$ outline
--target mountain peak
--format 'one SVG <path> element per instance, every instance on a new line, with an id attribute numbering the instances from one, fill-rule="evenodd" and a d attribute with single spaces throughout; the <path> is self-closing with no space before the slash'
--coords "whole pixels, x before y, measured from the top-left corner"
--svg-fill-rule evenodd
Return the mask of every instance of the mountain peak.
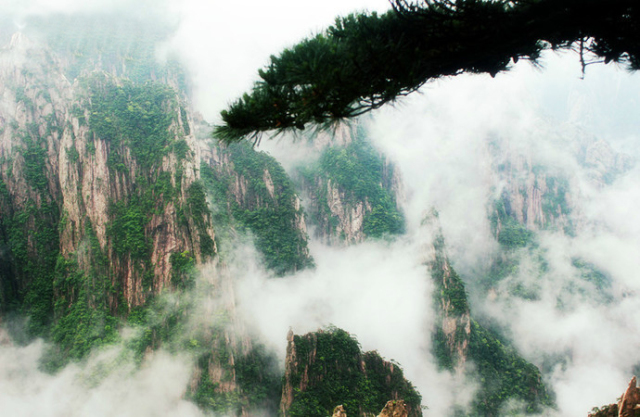
<path id="1" fill-rule="evenodd" d="M 19 31 L 17 32 L 16 32 L 12 35 L 11 40 L 9 44 L 9 49 L 25 49 L 31 46 L 31 42 L 26 36 L 23 32 Z"/>

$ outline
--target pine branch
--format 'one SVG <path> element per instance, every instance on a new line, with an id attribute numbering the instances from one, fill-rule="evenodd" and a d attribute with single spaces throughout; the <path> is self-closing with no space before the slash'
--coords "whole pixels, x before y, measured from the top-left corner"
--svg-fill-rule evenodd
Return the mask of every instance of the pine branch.
<path id="1" fill-rule="evenodd" d="M 215 127 L 214 136 L 226 143 L 249 138 L 256 142 L 265 131 L 279 133 L 304 129 L 309 124 L 321 125 L 355 117 L 384 105 L 417 90 L 428 80 L 465 73 L 488 73 L 493 76 L 509 69 L 510 62 L 525 59 L 535 64 L 543 50 L 573 49 L 577 45 L 583 72 L 589 64 L 602 61 L 623 63 L 633 70 L 640 68 L 640 3 L 635 0 L 425 0 L 419 3 L 402 0 L 391 0 L 392 10 L 382 15 L 372 14 L 351 15 L 340 19 L 324 32 L 272 57 L 269 65 L 258 73 L 263 80 L 255 85 L 250 95 L 245 95 L 221 113 L 225 125 Z"/>

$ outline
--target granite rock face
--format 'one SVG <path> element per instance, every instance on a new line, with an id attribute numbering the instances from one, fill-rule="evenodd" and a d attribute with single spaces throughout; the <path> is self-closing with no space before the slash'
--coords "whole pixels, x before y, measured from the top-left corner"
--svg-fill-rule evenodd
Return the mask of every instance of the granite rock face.
<path id="1" fill-rule="evenodd" d="M 637 378 L 634 376 L 631 380 L 627 388 L 623 395 L 617 403 L 594 409 L 588 416 L 591 417 L 632 417 L 640 415 L 640 389 L 637 385 Z"/>

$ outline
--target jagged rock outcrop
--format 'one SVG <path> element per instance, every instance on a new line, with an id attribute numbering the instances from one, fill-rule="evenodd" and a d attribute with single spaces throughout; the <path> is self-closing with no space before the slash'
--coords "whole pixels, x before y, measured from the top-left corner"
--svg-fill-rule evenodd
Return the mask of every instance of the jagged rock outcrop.
<path id="1" fill-rule="evenodd" d="M 605 140 L 593 138 L 588 138 L 578 149 L 577 157 L 580 164 L 588 169 L 590 179 L 600 188 L 610 183 L 617 177 L 632 168 L 635 162 L 631 156 L 626 154 L 614 151 L 610 144 Z"/>
<path id="2" fill-rule="evenodd" d="M 640 413 L 640 390 L 637 385 L 637 380 L 635 375 L 631 380 L 627 389 L 623 395 L 620 401 L 619 406 L 619 417 L 631 417 Z"/>
<path id="3" fill-rule="evenodd" d="M 640 415 L 640 389 L 637 385 L 637 378 L 634 376 L 631 380 L 624 394 L 616 404 L 613 404 L 592 410 L 588 415 L 590 417 L 632 417 Z"/>
<path id="4" fill-rule="evenodd" d="M 403 400 L 389 400 L 386 404 L 379 415 L 376 417 L 409 417 L 409 410 Z M 332 417 L 347 417 L 347 414 L 342 405 L 338 405 L 334 410 Z"/>
<path id="5" fill-rule="evenodd" d="M 593 186 L 600 189 L 633 167 L 634 161 L 630 156 L 615 151 L 608 142 L 591 136 L 575 128 L 563 132 L 563 137 L 570 139 L 562 146 L 554 147 L 548 152 L 562 155 L 565 159 L 564 163 L 555 163 L 556 169 L 550 169 L 544 158 L 533 156 L 529 150 L 514 149 L 506 142 L 495 141 L 490 143 L 490 147 L 496 179 L 498 197 L 492 215 L 495 236 L 500 241 L 509 242 L 515 236 L 502 236 L 514 232 L 511 220 L 531 231 L 550 229 L 562 230 L 569 233 L 576 227 L 574 215 L 578 208 L 574 201 L 581 191 L 579 187 L 579 179 L 574 176 L 572 167 L 582 167 L 587 174 L 586 180 Z"/>
<path id="6" fill-rule="evenodd" d="M 436 326 L 433 337 L 435 343 L 436 355 L 442 359 L 442 365 L 459 373 L 463 370 L 468 357 L 468 351 L 471 332 L 471 318 L 464 284 L 451 265 L 446 252 L 446 247 L 436 212 L 432 210 L 423 223 L 423 227 L 426 233 L 432 237 L 425 248 L 425 256 L 424 263 L 428 266 L 430 275 L 436 287 L 434 295 L 434 303 L 440 316 L 440 323 Z"/>
<path id="7" fill-rule="evenodd" d="M 197 358 L 187 396 L 205 409 L 249 415 L 256 408 L 276 412 L 281 378 L 274 355 L 249 335 L 235 310 L 233 280 L 227 264 L 215 257 L 218 251 L 207 195 L 212 194 L 214 204 L 222 203 L 201 179 L 202 160 L 219 174 L 215 188 L 225 188 L 237 211 L 229 210 L 260 238 L 279 236 L 279 247 L 264 245 L 278 262 L 267 266 L 293 272 L 312 263 L 306 243 L 306 228 L 300 203 L 281 167 L 270 157 L 243 147 L 236 156 L 231 150 L 204 146 L 189 110 L 180 93 L 162 83 L 138 83 L 111 75 L 128 73 L 112 66 L 120 58 L 113 56 L 96 66 L 114 71 L 91 71 L 91 58 L 83 62 L 83 75 L 74 80 L 67 78 L 69 61 L 18 33 L 7 48 L 0 50 L 0 265 L 0 316 L 10 310 L 29 316 L 30 335 L 50 338 L 55 344 L 44 365 L 53 371 L 70 359 L 81 359 L 94 347 L 115 341 L 125 316 L 141 333 L 128 343 L 139 360 L 160 347 L 187 349 Z M 195 280 L 195 267 L 213 259 L 203 281 Z M 217 217 L 215 227 L 227 232 L 228 224 Z M 209 294 L 210 300 L 195 302 L 195 294 Z M 223 244 L 232 244 L 230 235 L 224 235 Z M 295 236 L 289 240 L 283 229 Z M 261 162 L 255 173 L 253 162 Z"/>
<path id="8" fill-rule="evenodd" d="M 390 398 L 395 401 L 403 400 L 409 416 L 421 416 L 421 397 L 404 377 L 398 365 L 384 360 L 375 352 L 361 352 L 357 341 L 343 330 L 332 328 L 300 336 L 295 335 L 290 331 L 288 335 L 288 343 L 285 364 L 285 372 L 280 411 L 283 416 L 322 416 L 337 412 L 345 412 L 360 416 L 375 415 Z M 342 404 L 342 409 L 335 407 Z"/>
<path id="9" fill-rule="evenodd" d="M 431 334 L 432 351 L 439 366 L 454 373 L 458 377 L 475 379 L 479 378 L 492 383 L 482 385 L 475 395 L 472 405 L 473 414 L 490 416 L 498 415 L 503 404 L 510 399 L 519 400 L 525 403 L 527 412 L 539 410 L 552 403 L 538 368 L 524 360 L 517 351 L 493 332 L 480 324 L 472 317 L 464 283 L 453 267 L 448 257 L 444 238 L 439 223 L 437 211 L 433 210 L 425 218 L 422 224 L 424 235 L 431 238 L 425 243 L 423 261 L 435 286 L 433 296 L 433 300 L 438 316 Z"/>
<path id="10" fill-rule="evenodd" d="M 332 417 L 347 417 L 346 411 L 345 411 L 343 406 L 341 405 L 337 406 L 336 406 L 333 412 Z"/>
<path id="11" fill-rule="evenodd" d="M 223 415 L 251 416 L 256 415 L 273 415 L 277 413 L 282 376 L 277 357 L 247 330 L 247 325 L 237 312 L 234 275 L 228 265 L 217 257 L 214 262 L 208 264 L 202 274 L 195 292 L 196 301 L 190 300 L 194 293 L 182 293 L 182 304 L 188 304 L 190 310 L 181 326 L 190 330 L 182 344 L 188 343 L 192 354 L 197 357 L 186 396 L 208 412 Z"/>
<path id="12" fill-rule="evenodd" d="M 391 400 L 393 401 L 388 401 L 378 417 L 409 417 L 409 412 L 407 406 L 403 400 L 397 400 L 399 401 Z"/>
<path id="13" fill-rule="evenodd" d="M 569 180 L 560 173 L 553 173 L 548 171 L 543 167 L 534 163 L 530 156 L 506 153 L 495 167 L 498 176 L 498 180 L 502 187 L 494 213 L 494 231 L 497 239 L 501 239 L 502 233 L 509 233 L 509 219 L 513 219 L 519 224 L 530 230 L 538 230 L 546 228 L 568 229 L 571 225 L 568 217 L 573 207 L 569 187 Z"/>

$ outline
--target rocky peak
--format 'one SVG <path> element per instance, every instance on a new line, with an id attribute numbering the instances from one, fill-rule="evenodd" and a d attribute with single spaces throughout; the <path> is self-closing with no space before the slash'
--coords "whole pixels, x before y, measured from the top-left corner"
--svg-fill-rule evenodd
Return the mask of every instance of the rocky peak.
<path id="1" fill-rule="evenodd" d="M 417 417 L 422 415 L 420 404 L 421 398 L 409 381 L 404 378 L 403 373 L 398 365 L 381 358 L 377 352 L 361 352 L 358 342 L 344 330 L 331 328 L 299 336 L 289 332 L 285 368 L 284 382 L 280 410 L 283 416 L 297 416 L 322 415 L 351 413 L 351 415 L 364 416 L 375 415 L 390 398 L 399 403 L 401 399 L 407 410 L 407 416 Z M 342 404 L 342 408 L 336 405 Z"/>
<path id="2" fill-rule="evenodd" d="M 437 326 L 435 340 L 446 351 L 440 352 L 449 358 L 450 367 L 461 373 L 467 359 L 471 328 L 471 318 L 464 283 L 452 266 L 447 253 L 444 239 L 436 211 L 432 210 L 422 223 L 425 230 L 432 238 L 424 249 L 425 261 L 432 279 L 437 289 L 434 293 L 434 302 L 441 318 L 441 323 Z"/>
<path id="3" fill-rule="evenodd" d="M 610 183 L 619 175 L 629 170 L 634 164 L 633 158 L 627 154 L 616 152 L 607 141 L 594 139 L 585 146 L 580 159 L 581 164 L 589 169 L 590 178 L 598 187 L 602 187 Z"/>
<path id="4" fill-rule="evenodd" d="M 637 380 L 635 375 L 631 380 L 626 391 L 625 392 L 622 397 L 619 404 L 619 413 L 620 417 L 630 417 L 634 416 L 639 412 L 640 408 L 640 390 L 637 385 Z"/>
<path id="5" fill-rule="evenodd" d="M 347 417 L 347 414 L 345 410 L 344 411 L 344 406 L 340 405 L 338 406 L 336 406 L 333 412 L 332 417 Z"/>
<path id="6" fill-rule="evenodd" d="M 219 229 L 228 229 L 233 236 L 244 230 L 251 232 L 256 249 L 263 256 L 264 264 L 277 275 L 282 275 L 303 269 L 313 264 L 307 245 L 307 228 L 300 200 L 294 188 L 291 180 L 282 167 L 274 158 L 264 152 L 260 152 L 246 143 L 226 145 L 214 144 L 202 150 L 202 162 L 203 176 L 211 196 L 215 215 L 220 220 L 217 225 Z M 199 129 L 206 131 L 211 129 L 203 124 Z"/>
<path id="7" fill-rule="evenodd" d="M 633 417 L 640 414 L 640 389 L 637 385 L 637 379 L 635 375 L 630 381 L 628 386 L 624 394 L 616 404 L 611 404 L 600 408 L 596 407 L 587 415 L 590 417 Z"/>
<path id="8" fill-rule="evenodd" d="M 32 44 L 22 32 L 17 32 L 12 35 L 11 40 L 8 47 L 10 49 L 26 49 Z"/>
<path id="9" fill-rule="evenodd" d="M 498 186 L 496 190 L 497 202 L 496 213 L 492 214 L 497 218 L 496 238 L 500 239 L 501 227 L 506 224 L 509 230 L 509 218 L 531 231 L 535 231 L 552 228 L 572 232 L 575 220 L 579 221 L 579 209 L 576 205 L 575 197 L 581 192 L 579 187 L 580 179 L 576 178 L 576 168 L 582 167 L 581 171 L 588 173 L 586 179 L 593 187 L 600 188 L 612 183 L 616 178 L 629 170 L 635 162 L 629 155 L 616 151 L 609 142 L 592 136 L 576 128 L 563 132 L 563 136 L 571 139 L 567 142 L 559 141 L 550 146 L 552 150 L 544 156 L 534 155 L 532 148 L 516 149 L 510 146 L 508 142 L 494 141 L 489 144 L 493 160 L 493 166 Z M 559 158 L 561 154 L 564 161 L 550 163 L 548 158 Z"/>

